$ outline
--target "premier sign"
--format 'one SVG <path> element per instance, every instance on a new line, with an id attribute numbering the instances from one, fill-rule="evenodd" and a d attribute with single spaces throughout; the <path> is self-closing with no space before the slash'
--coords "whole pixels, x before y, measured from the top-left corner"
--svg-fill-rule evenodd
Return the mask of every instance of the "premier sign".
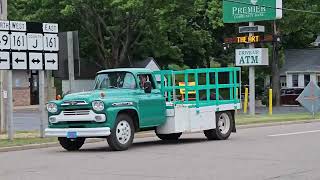
<path id="1" fill-rule="evenodd" d="M 253 49 L 236 49 L 236 66 L 250 66 L 265 65 L 269 65 L 269 59 L 268 52 L 268 48 L 255 48 Z"/>
<path id="2" fill-rule="evenodd" d="M 244 22 L 259 21 L 270 20 L 281 19 L 282 17 L 282 0 L 223 0 L 223 19 L 224 23 L 235 23 Z"/>

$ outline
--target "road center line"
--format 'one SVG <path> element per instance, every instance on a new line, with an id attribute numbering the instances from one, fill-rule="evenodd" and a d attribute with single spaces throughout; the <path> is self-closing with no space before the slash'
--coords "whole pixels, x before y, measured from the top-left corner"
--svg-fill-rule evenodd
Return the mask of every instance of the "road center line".
<path id="1" fill-rule="evenodd" d="M 282 136 L 297 135 L 302 134 L 313 133 L 320 132 L 320 130 L 315 130 L 311 131 L 305 131 L 297 132 L 289 133 L 281 134 L 267 135 L 270 137 L 277 137 Z"/>

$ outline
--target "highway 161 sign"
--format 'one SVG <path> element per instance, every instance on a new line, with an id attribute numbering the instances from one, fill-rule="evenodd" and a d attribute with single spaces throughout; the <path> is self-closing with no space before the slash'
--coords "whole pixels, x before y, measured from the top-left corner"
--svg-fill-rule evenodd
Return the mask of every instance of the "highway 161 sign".
<path id="1" fill-rule="evenodd" d="M 50 23 L 38 23 L 18 21 L 0 21 L 0 69 L 20 69 L 43 70 L 41 69 L 50 70 L 58 70 L 58 57 L 59 45 L 58 28 L 58 24 Z"/>

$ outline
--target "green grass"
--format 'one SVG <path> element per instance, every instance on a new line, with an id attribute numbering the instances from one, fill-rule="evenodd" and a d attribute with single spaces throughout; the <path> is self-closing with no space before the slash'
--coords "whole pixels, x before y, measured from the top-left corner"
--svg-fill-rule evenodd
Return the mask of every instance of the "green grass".
<path id="1" fill-rule="evenodd" d="M 33 144 L 37 144 L 53 142 L 57 142 L 57 138 L 47 138 L 31 137 L 32 138 L 28 137 L 30 138 L 16 138 L 12 141 L 10 141 L 6 139 L 1 139 L 0 142 L 0 148 L 3 147 L 19 146 Z"/>
<path id="2" fill-rule="evenodd" d="M 241 114 L 242 115 L 236 115 L 236 124 L 239 125 L 243 125 L 261 123 L 268 123 L 277 122 L 296 121 L 307 120 L 316 119 L 320 119 L 320 115 L 316 115 L 314 119 L 310 113 L 292 113 L 290 114 L 278 114 L 270 116 L 271 115 L 257 115 L 253 116 L 249 115 L 245 115 Z"/>
<path id="3" fill-rule="evenodd" d="M 0 148 L 3 147 L 19 146 L 33 144 L 39 144 L 53 142 L 57 142 L 57 138 L 40 138 L 40 132 L 38 131 L 18 131 L 16 132 L 15 133 L 15 137 L 13 141 L 9 141 L 8 138 L 7 134 L 0 134 Z"/>

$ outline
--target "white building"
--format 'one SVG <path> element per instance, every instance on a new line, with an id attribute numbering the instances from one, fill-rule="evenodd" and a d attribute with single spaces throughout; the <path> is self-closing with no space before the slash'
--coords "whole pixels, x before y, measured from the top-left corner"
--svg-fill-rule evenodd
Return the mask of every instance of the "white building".
<path id="1" fill-rule="evenodd" d="M 280 80 L 281 88 L 303 88 L 311 81 L 315 81 L 319 86 L 320 82 L 320 49 L 316 48 L 312 49 L 293 49 L 285 51 L 285 63 L 282 67 L 280 71 Z"/>

